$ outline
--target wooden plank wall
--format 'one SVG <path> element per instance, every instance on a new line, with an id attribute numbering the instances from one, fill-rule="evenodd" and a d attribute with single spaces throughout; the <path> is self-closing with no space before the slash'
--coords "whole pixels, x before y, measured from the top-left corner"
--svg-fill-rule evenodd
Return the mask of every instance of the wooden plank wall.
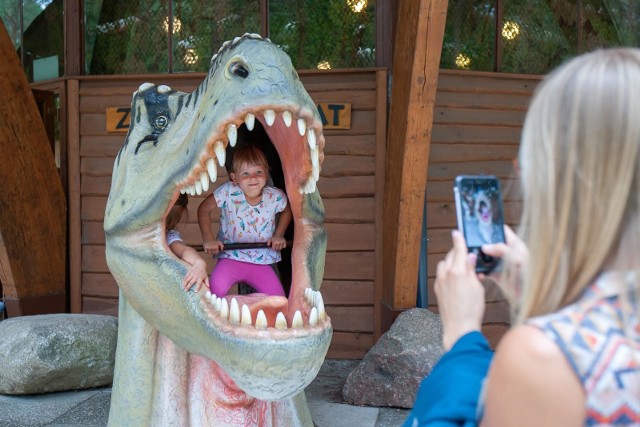
<path id="1" fill-rule="evenodd" d="M 384 162 L 385 126 L 380 126 L 380 111 L 386 111 L 386 72 L 382 69 L 315 73 L 299 73 L 314 102 L 352 103 L 351 129 L 345 130 L 326 130 L 325 158 L 318 187 L 326 209 L 325 227 L 328 234 L 328 246 L 322 290 L 328 314 L 332 318 L 334 333 L 328 357 L 337 358 L 361 358 L 373 344 L 374 324 L 374 288 L 378 272 L 375 266 L 376 252 L 381 249 L 376 227 L 384 183 L 376 179 L 376 163 Z M 132 94 L 144 80 L 129 77 L 81 78 L 79 85 L 79 106 L 80 128 L 78 153 L 71 153 L 80 169 L 69 173 L 80 177 L 80 194 L 75 196 L 81 206 L 79 223 L 71 226 L 79 228 L 80 241 L 76 246 L 81 253 L 75 255 L 81 266 L 81 277 L 74 294 L 81 298 L 81 312 L 117 315 L 118 288 L 106 265 L 103 226 L 104 211 L 110 186 L 113 161 L 124 139 L 124 134 L 106 133 L 105 108 L 130 105 Z M 182 227 L 187 244 L 201 244 L 201 236 L 197 225 L 196 210 L 203 197 L 191 197 L 187 221 Z M 153 82 L 187 92 L 194 89 L 205 75 L 182 76 L 153 76 Z M 217 183 L 226 180 L 223 174 Z"/>
<path id="2" fill-rule="evenodd" d="M 437 311 L 437 298 L 433 290 L 434 279 L 438 262 L 442 260 L 451 246 L 450 230 L 456 227 L 456 216 L 453 195 L 453 183 L 455 176 L 462 174 L 492 174 L 498 176 L 503 186 L 505 215 L 507 224 L 515 226 L 520 216 L 521 198 L 518 193 L 518 183 L 513 167 L 517 154 L 522 124 L 531 95 L 540 78 L 536 76 L 529 76 L 441 70 L 438 83 L 426 194 L 427 206 L 428 264 L 429 286 L 428 302 L 430 309 Z M 509 308 L 499 290 L 492 286 L 487 289 L 486 297 L 487 305 L 484 321 L 484 330 L 494 346 L 509 325 Z"/>

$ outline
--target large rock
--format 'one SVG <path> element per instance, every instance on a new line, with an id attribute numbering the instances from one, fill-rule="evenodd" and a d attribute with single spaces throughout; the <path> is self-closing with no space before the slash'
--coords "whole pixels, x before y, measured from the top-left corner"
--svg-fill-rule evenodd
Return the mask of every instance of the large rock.
<path id="1" fill-rule="evenodd" d="M 352 404 L 374 406 L 390 406 L 406 408 L 412 408 L 421 380 L 432 371 L 431 370 L 442 354 L 442 326 L 439 316 L 425 309 L 415 308 L 402 313 L 390 328 L 367 353 L 360 363 L 349 375 L 343 389 L 343 398 Z"/>
<path id="2" fill-rule="evenodd" d="M 17 317 L 0 322 L 0 394 L 32 394 L 88 388 L 107 385 L 112 382 L 117 338 L 117 318 L 112 316 L 72 314 L 53 314 L 45 315 Z"/>

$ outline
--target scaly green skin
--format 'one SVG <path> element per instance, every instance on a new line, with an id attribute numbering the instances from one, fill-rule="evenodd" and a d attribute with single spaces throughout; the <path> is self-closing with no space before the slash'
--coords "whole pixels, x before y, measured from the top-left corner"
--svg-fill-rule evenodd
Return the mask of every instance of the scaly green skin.
<path id="1" fill-rule="evenodd" d="M 109 425 L 157 425 L 167 423 L 217 425 L 225 419 L 224 402 L 218 405 L 223 411 L 194 418 L 194 402 L 207 398 L 206 406 L 216 404 L 206 384 L 198 391 L 184 381 L 221 369 L 249 396 L 264 401 L 279 401 L 256 409 L 256 403 L 246 412 L 259 411 L 263 418 L 248 414 L 240 425 L 272 425 L 264 419 L 271 417 L 274 425 L 312 425 L 303 392 L 320 368 L 331 340 L 332 328 L 321 301 L 305 299 L 305 288 L 319 290 L 324 268 L 326 236 L 322 227 L 324 209 L 315 185 L 323 155 L 324 139 L 315 105 L 301 84 L 288 56 L 275 45 L 254 35 L 246 35 L 224 45 L 212 61 L 211 68 L 203 83 L 191 95 L 146 83 L 133 95 L 131 125 L 126 140 L 115 161 L 111 188 L 105 215 L 106 253 L 108 265 L 120 288 L 119 337 Z M 199 293 L 183 291 L 180 284 L 188 266 L 173 255 L 166 245 L 164 219 L 180 190 L 194 192 L 210 158 L 216 159 L 213 146 L 219 141 L 226 147 L 229 125 L 240 126 L 249 112 L 262 122 L 282 161 L 287 192 L 294 216 L 295 238 L 292 253 L 292 284 L 286 313 L 288 328 L 284 331 L 270 327 L 265 330 L 234 324 L 214 309 L 203 290 Z M 291 328 L 295 310 L 303 312 L 304 328 Z M 293 123 L 289 128 L 281 114 L 286 111 L 293 113 Z M 276 123 L 269 126 L 268 111 L 277 112 Z M 306 123 L 306 132 L 296 130 L 298 117 Z M 316 306 L 320 320 L 310 321 L 312 306 Z M 196 363 L 199 356 L 214 362 Z"/>

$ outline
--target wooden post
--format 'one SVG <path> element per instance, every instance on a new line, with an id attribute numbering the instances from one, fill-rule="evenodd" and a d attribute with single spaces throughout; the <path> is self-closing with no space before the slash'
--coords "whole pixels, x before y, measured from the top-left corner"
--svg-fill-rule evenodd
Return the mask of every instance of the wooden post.
<path id="1" fill-rule="evenodd" d="M 386 180 L 384 210 L 384 285 L 383 302 L 391 311 L 415 307 L 416 300 L 421 234 L 429 153 L 433 121 L 433 113 L 448 0 L 407 0 L 399 3 L 396 28 L 393 69 L 391 104 L 387 142 Z"/>
<path id="2" fill-rule="evenodd" d="M 9 317 L 34 314 L 65 312 L 66 301 L 65 280 L 66 236 L 66 201 L 46 132 L 35 101 L 16 52 L 4 26 L 0 20 L 0 93 L 2 97 L 0 104 L 0 216 L 0 280 L 3 286 L 4 299 Z"/>

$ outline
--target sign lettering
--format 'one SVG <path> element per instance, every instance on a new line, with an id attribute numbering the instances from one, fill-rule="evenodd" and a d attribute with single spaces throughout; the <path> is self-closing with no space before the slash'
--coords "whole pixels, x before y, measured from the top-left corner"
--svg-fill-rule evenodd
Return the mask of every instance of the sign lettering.
<path id="1" fill-rule="evenodd" d="M 351 129 L 351 103 L 318 103 L 317 107 L 324 129 Z M 106 110 L 106 131 L 111 133 L 114 132 L 127 132 L 130 124 L 130 107 L 108 107 Z"/>
<path id="2" fill-rule="evenodd" d="M 106 110 L 106 128 L 107 132 L 127 132 L 129 128 L 130 122 L 130 107 L 108 107 Z"/>

